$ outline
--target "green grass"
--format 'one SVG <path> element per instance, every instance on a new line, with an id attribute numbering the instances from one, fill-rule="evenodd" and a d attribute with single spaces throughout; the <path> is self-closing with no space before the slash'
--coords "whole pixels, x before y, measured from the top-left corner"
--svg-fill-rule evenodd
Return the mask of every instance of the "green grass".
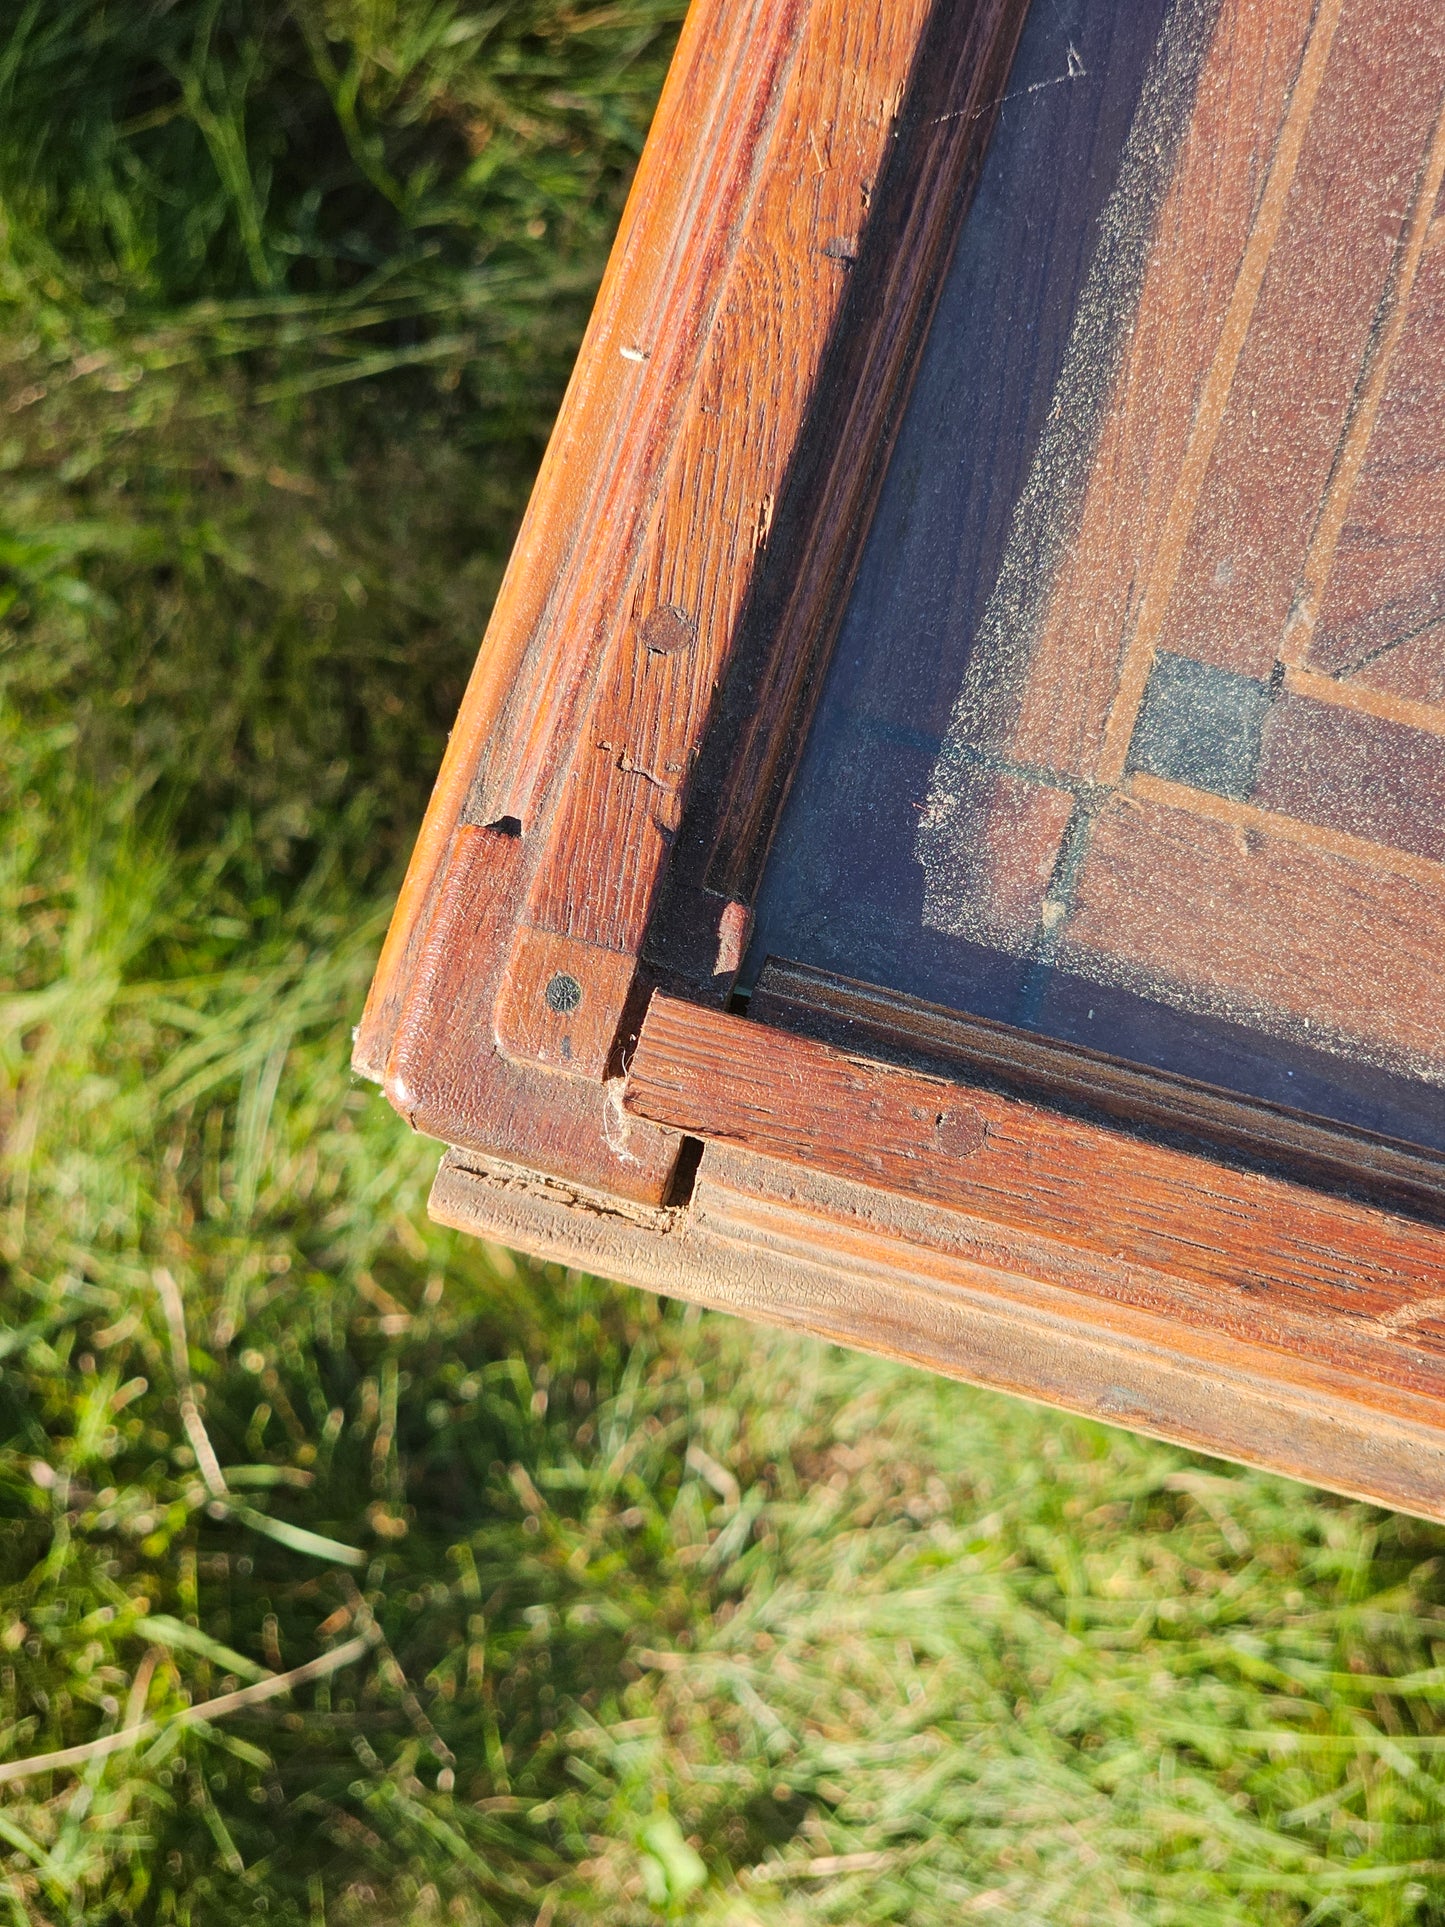
<path id="1" fill-rule="evenodd" d="M 494 1252 L 431 1227 L 423 1203 L 435 1155 L 348 1074 L 347 1049 L 389 903 L 583 319 L 679 17 L 677 0 L 35 0 L 0 13 L 0 1078 L 0 1732 L 11 1762 L 148 1724 L 123 1751 L 0 1787 L 0 1910 L 15 1922 L 726 1923 L 1421 1923 L 1445 1921 L 1445 1537 L 1433 1528 Z M 284 1697 L 178 1725 L 184 1709 L 333 1652 L 362 1633 L 362 1657 Z"/>

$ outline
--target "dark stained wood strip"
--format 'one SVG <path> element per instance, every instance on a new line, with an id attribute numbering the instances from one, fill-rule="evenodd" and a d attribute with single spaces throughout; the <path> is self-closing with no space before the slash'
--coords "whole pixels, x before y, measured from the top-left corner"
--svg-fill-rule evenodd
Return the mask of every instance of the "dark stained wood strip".
<path id="1" fill-rule="evenodd" d="M 1288 1175 L 1376 1196 L 1385 1203 L 1408 1201 L 1438 1217 L 1445 1202 L 1445 1159 L 1366 1131 L 1326 1123 L 1280 1105 L 1244 1100 L 1196 1080 L 1138 1066 L 1077 1044 L 1066 1043 L 783 960 L 768 959 L 747 1004 L 750 1019 L 837 1046 L 854 1055 L 868 1055 L 971 1082 L 982 1080 L 1025 1096 L 1116 1119 L 1128 1125 L 1202 1139 L 1204 1149 L 1265 1162 Z"/>

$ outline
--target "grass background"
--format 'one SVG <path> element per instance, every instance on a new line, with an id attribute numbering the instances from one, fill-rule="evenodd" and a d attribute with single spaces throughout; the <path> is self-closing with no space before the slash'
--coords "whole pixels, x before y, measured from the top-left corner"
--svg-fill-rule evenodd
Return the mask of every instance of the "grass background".
<path id="1" fill-rule="evenodd" d="M 0 1787 L 0 1906 L 14 1922 L 820 1923 L 1445 1923 L 1445 1534 L 1417 1523 L 467 1244 L 425 1220 L 434 1154 L 347 1072 L 348 1044 L 389 904 L 584 317 L 678 23 L 677 0 L 8 0 L 0 9 L 0 1322 L 0 1757 L 13 1760 L 156 1721 L 123 1752 Z M 331 1652 L 363 1630 L 374 1642 L 360 1663 L 223 1720 L 175 1725 L 184 1708 Z"/>

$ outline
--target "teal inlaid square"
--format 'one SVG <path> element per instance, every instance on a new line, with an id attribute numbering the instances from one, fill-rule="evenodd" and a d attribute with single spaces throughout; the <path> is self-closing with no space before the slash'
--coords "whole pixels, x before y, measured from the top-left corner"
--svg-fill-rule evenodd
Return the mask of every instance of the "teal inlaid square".
<path id="1" fill-rule="evenodd" d="M 1130 747 L 1128 768 L 1237 800 L 1247 800 L 1254 787 L 1259 761 L 1263 725 L 1273 696 L 1270 684 L 1193 659 L 1161 652 L 1155 659 Z"/>

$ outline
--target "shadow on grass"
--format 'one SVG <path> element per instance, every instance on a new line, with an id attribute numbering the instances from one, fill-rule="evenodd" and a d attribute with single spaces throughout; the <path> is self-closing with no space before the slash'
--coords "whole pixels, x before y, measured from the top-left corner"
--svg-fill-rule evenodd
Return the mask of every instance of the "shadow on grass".
<path id="1" fill-rule="evenodd" d="M 348 1075 L 347 1049 L 387 910 L 558 392 L 681 7 L 668 0 L 473 8 L 443 0 L 190 0 L 126 8 L 37 0 L 13 10 L 0 51 L 0 474 L 0 1117 L 5 1159 L 0 1231 L 0 1746 L 11 1761 L 158 1722 L 141 1742 L 0 1794 L 0 1896 L 16 1922 L 729 1922 L 1374 1923 L 1443 1919 L 1440 1533 L 1288 1485 L 513 1259 L 432 1227 L 423 1206 L 435 1156 Z M 356 1665 L 205 1725 L 176 1726 L 186 1709 L 336 1650 L 361 1630 L 382 1636 Z"/>

